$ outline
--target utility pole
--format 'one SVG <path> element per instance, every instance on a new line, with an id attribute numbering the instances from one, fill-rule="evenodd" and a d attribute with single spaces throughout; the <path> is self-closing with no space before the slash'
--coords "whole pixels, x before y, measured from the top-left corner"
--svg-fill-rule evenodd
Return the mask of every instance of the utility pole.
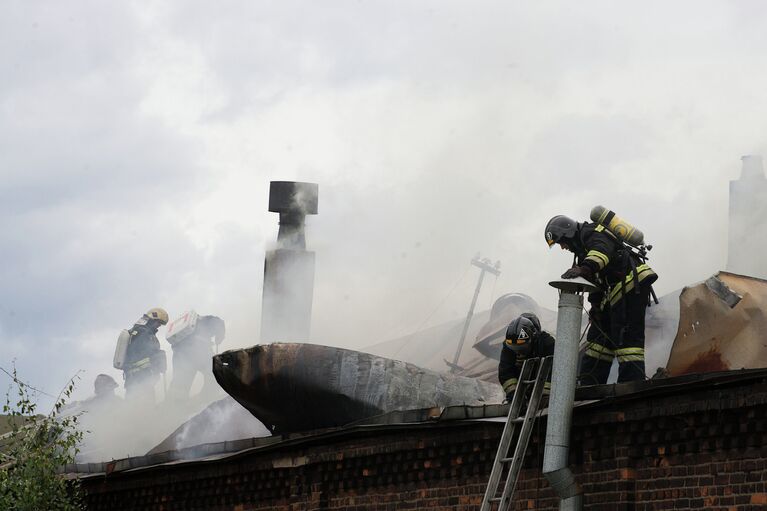
<path id="1" fill-rule="evenodd" d="M 488 272 L 496 276 L 500 275 L 500 261 L 496 261 L 494 266 L 488 258 L 481 259 L 479 253 L 472 259 L 471 264 L 478 267 L 481 271 L 471 304 L 468 312 L 458 346 L 452 363 L 447 363 L 450 367 L 451 372 L 455 372 L 459 369 L 458 362 L 462 349 L 474 311 L 485 273 Z"/>

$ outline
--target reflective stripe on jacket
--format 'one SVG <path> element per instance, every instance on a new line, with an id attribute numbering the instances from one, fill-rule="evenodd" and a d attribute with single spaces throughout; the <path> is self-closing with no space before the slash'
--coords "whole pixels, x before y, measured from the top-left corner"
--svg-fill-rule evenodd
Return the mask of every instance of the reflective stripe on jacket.
<path id="1" fill-rule="evenodd" d="M 601 225 L 590 223 L 585 223 L 581 225 L 576 244 L 576 259 L 578 264 L 588 266 L 594 271 L 596 283 L 600 286 L 605 295 L 602 305 L 609 304 L 614 307 L 625 294 L 634 289 L 637 281 L 641 284 L 651 284 L 657 280 L 657 275 L 646 263 L 642 263 L 635 255 Z M 636 265 L 636 280 L 634 269 L 634 261 Z"/>

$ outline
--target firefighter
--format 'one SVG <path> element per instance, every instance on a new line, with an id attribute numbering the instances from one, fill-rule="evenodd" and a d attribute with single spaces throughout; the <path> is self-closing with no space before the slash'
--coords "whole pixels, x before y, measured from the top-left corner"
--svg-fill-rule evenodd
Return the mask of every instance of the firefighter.
<path id="1" fill-rule="evenodd" d="M 117 383 L 111 376 L 104 374 L 100 374 L 95 378 L 94 385 L 94 395 L 89 398 L 82 401 L 76 401 L 68 403 L 60 409 L 63 416 L 72 415 L 83 412 L 101 411 L 117 406 L 122 402 L 122 398 L 116 395 L 114 391 L 120 386 Z"/>
<path id="2" fill-rule="evenodd" d="M 119 386 L 115 380 L 110 376 L 106 374 L 98 374 L 94 382 L 94 387 L 95 395 L 88 400 L 86 400 L 86 403 L 91 403 L 98 406 L 111 406 L 121 401 L 121 398 L 115 394 L 115 389 Z"/>
<path id="3" fill-rule="evenodd" d="M 554 338 L 547 332 L 541 329 L 540 321 L 534 313 L 523 313 L 508 325 L 498 368 L 498 378 L 508 399 L 510 402 L 516 389 L 523 362 L 530 358 L 540 358 L 553 355 L 554 351 Z M 550 376 L 544 387 L 544 394 L 548 394 L 550 389 Z"/>
<path id="4" fill-rule="evenodd" d="M 645 380 L 645 314 L 649 301 L 651 286 L 658 278 L 656 273 L 607 229 L 602 225 L 595 223 L 579 223 L 563 215 L 557 215 L 549 221 L 545 229 L 545 237 L 549 247 L 558 244 L 562 249 L 575 253 L 574 265 L 561 276 L 565 279 L 583 277 L 599 287 L 599 291 L 590 293 L 588 298 L 590 325 L 587 336 L 587 346 L 580 363 L 579 380 L 581 385 L 603 384 L 607 382 L 613 359 L 617 358 L 619 363 L 618 382 Z"/>
<path id="5" fill-rule="evenodd" d="M 130 339 L 127 348 L 123 372 L 125 382 L 126 400 L 141 400 L 154 404 L 154 387 L 160 374 L 164 374 L 166 367 L 165 352 L 160 349 L 160 343 L 156 336 L 157 330 L 168 322 L 168 314 L 163 308 L 152 308 L 137 321 L 129 331 Z"/>
<path id="6" fill-rule="evenodd" d="M 211 315 L 206 316 L 199 316 L 193 332 L 182 340 L 172 344 L 173 352 L 173 377 L 170 385 L 169 394 L 173 399 L 183 399 L 187 398 L 195 376 L 199 372 L 203 378 L 203 386 L 201 393 L 209 391 L 213 381 L 212 368 L 212 346 L 220 344 L 225 339 L 225 324 L 222 319 Z"/>

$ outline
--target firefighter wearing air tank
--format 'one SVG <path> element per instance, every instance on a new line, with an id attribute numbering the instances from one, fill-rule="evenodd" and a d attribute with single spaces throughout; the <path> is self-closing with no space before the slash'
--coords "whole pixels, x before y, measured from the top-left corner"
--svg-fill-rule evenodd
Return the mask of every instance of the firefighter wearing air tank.
<path id="1" fill-rule="evenodd" d="M 217 346 L 225 339 L 225 322 L 220 318 L 212 315 L 200 316 L 195 311 L 188 311 L 169 325 L 165 335 L 173 350 L 173 376 L 169 390 L 169 395 L 172 399 L 183 400 L 188 398 L 195 377 L 199 371 L 203 379 L 203 386 L 200 392 L 203 396 L 217 389 L 213 379 L 212 368 L 213 345 Z"/>
<path id="2" fill-rule="evenodd" d="M 164 374 L 166 369 L 166 361 L 165 352 L 160 349 L 160 344 L 156 334 L 159 328 L 168 323 L 168 314 L 163 308 L 153 308 L 141 317 L 128 332 L 130 337 L 128 342 L 122 367 L 125 381 L 126 399 L 131 400 L 144 400 L 150 403 L 154 403 L 154 386 L 158 380 L 160 374 Z"/>
<path id="3" fill-rule="evenodd" d="M 596 284 L 601 290 L 589 294 L 590 309 L 589 313 L 590 325 L 587 336 L 587 346 L 580 363 L 579 380 L 581 385 L 603 384 L 607 382 L 613 359 L 617 358 L 619 363 L 618 382 L 645 380 L 645 315 L 651 291 L 651 284 L 657 280 L 657 274 L 646 264 L 642 233 L 607 209 L 597 205 L 591 212 L 592 222 L 579 223 L 563 215 L 554 216 L 545 227 L 545 237 L 549 247 L 559 243 L 561 248 L 575 254 L 574 265 L 561 276 L 565 279 L 582 277 Z"/>
<path id="4" fill-rule="evenodd" d="M 553 355 L 554 351 L 554 338 L 548 333 L 542 330 L 540 322 L 536 315 L 531 313 L 524 313 L 509 324 L 503 345 L 498 370 L 498 377 L 508 400 L 511 400 L 516 389 L 524 360 L 531 358 L 540 358 Z M 544 387 L 544 393 L 548 395 L 550 387 L 550 376 Z"/>

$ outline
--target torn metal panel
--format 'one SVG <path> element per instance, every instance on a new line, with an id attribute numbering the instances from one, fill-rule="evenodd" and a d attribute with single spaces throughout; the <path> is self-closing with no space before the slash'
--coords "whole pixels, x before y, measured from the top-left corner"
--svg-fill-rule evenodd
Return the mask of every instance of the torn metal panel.
<path id="1" fill-rule="evenodd" d="M 767 296 L 767 281 L 726 272 L 721 272 L 701 284 L 685 288 L 680 295 L 680 316 L 679 327 L 666 368 L 670 376 L 695 373 L 767 367 Z"/>
<path id="2" fill-rule="evenodd" d="M 720 299 L 726 303 L 730 308 L 734 308 L 740 301 L 742 297 L 731 289 L 718 278 L 718 276 L 713 276 L 705 281 L 706 287 Z"/>
<path id="3" fill-rule="evenodd" d="M 351 350 L 315 345 L 295 343 L 278 343 L 225 352 L 213 358 L 213 371 L 219 385 L 263 423 L 276 432 L 286 432 L 344 425 L 360 419 L 396 410 L 463 405 L 478 405 L 503 402 L 504 396 L 500 385 L 469 378 L 439 373 L 398 361 Z"/>
<path id="4" fill-rule="evenodd" d="M 185 422 L 166 438 L 146 454 L 153 454 L 173 450 L 179 450 L 203 444 L 216 443 L 239 439 L 269 436 L 271 432 L 230 396 L 227 396 L 210 404 L 202 411 Z"/>

